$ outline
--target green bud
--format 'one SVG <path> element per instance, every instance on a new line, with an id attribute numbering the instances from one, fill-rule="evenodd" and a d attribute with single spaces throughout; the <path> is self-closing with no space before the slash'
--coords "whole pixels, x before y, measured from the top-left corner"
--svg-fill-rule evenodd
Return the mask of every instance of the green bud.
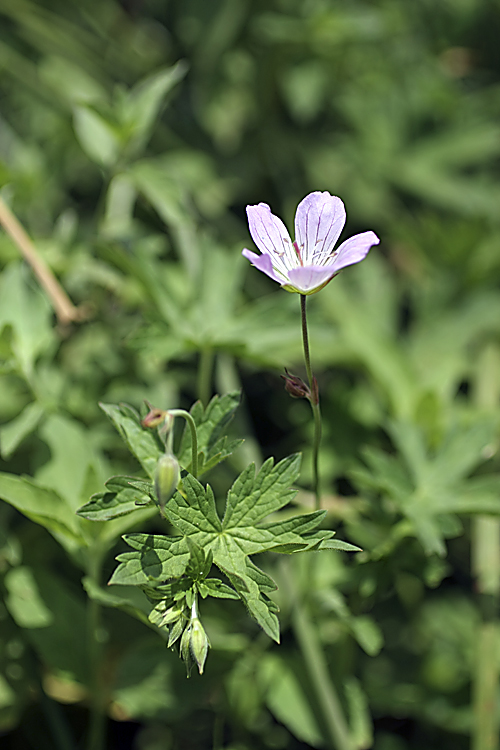
<path id="1" fill-rule="evenodd" d="M 208 649 L 210 645 L 208 637 L 203 627 L 201 622 L 198 618 L 194 618 L 191 622 L 190 629 L 191 629 L 190 648 L 192 656 L 198 666 L 199 674 L 203 674 L 204 665 L 208 654 Z"/>
<path id="2" fill-rule="evenodd" d="M 190 643 L 191 635 L 191 624 L 188 624 L 184 630 L 181 638 L 180 647 L 180 651 L 181 657 L 185 663 L 189 674 L 192 662 L 191 661 Z"/>
<path id="3" fill-rule="evenodd" d="M 160 458 L 157 463 L 155 473 L 155 490 L 159 505 L 163 509 L 175 492 L 180 478 L 180 469 L 179 464 L 175 456 L 166 452 Z"/>

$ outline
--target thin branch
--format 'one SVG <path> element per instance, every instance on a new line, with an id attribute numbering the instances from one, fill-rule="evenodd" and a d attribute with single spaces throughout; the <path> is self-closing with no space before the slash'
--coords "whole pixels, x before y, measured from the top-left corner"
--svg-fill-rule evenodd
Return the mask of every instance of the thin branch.
<path id="1" fill-rule="evenodd" d="M 33 243 L 20 223 L 0 196 L 0 223 L 16 245 L 24 258 L 29 264 L 49 298 L 56 314 L 59 323 L 66 325 L 74 321 L 80 321 L 87 315 L 83 308 L 78 308 L 73 304 L 64 290 L 59 283 L 50 269 L 39 255 Z"/>

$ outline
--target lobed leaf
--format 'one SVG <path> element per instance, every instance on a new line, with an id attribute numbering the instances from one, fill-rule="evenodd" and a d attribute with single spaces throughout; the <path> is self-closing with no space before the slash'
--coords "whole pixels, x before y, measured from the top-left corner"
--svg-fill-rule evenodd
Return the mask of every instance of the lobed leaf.
<path id="1" fill-rule="evenodd" d="M 135 551 L 121 554 L 116 558 L 120 562 L 108 584 L 133 585 L 146 586 L 156 581 L 160 582 L 173 578 L 177 578 L 183 575 L 186 569 L 190 556 L 187 542 L 185 537 L 170 537 L 158 535 L 136 533 L 123 536 L 125 540 Z"/>
<path id="2" fill-rule="evenodd" d="M 225 584 L 218 578 L 205 578 L 203 581 L 197 584 L 198 591 L 203 598 L 210 596 L 217 598 L 232 599 L 240 599 L 239 594 L 230 587 Z"/>
<path id="3" fill-rule="evenodd" d="M 106 521 L 132 513 L 140 507 L 151 506 L 155 505 L 152 495 L 153 490 L 151 484 L 139 481 L 127 476 L 115 476 L 105 482 L 106 492 L 97 493 L 91 497 L 90 501 L 77 510 L 77 515 L 92 521 Z"/>
<path id="4" fill-rule="evenodd" d="M 223 529 L 228 531 L 238 526 L 253 526 L 266 516 L 282 508 L 292 500 L 296 492 L 289 486 L 299 477 L 301 458 L 300 454 L 292 454 L 273 467 L 273 458 L 269 459 L 264 463 L 259 472 L 255 475 L 255 467 L 252 463 L 238 477 L 229 491 L 223 522 Z"/>
<path id="5" fill-rule="evenodd" d="M 159 445 L 151 431 L 143 428 L 140 423 L 140 418 L 137 412 L 129 406 L 125 404 L 116 405 L 99 403 L 101 409 L 106 413 L 129 448 L 141 464 L 149 477 L 153 479 L 157 462 L 162 452 Z"/>
<path id="6" fill-rule="evenodd" d="M 205 473 L 230 455 L 233 451 L 242 441 L 236 440 L 229 442 L 227 436 L 221 435 L 232 418 L 240 402 L 240 392 L 236 391 L 222 396 L 213 396 L 205 410 L 199 401 L 194 404 L 190 412 L 197 426 L 198 440 L 198 453 L 202 454 L 199 469 L 199 476 Z M 190 430 L 186 424 L 177 456 L 181 465 L 189 471 L 191 463 L 191 443 Z"/>

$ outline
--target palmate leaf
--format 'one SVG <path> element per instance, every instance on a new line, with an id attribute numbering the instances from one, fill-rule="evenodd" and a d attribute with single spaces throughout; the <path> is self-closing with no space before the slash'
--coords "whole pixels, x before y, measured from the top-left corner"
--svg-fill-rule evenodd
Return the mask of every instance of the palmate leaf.
<path id="1" fill-rule="evenodd" d="M 431 450 L 427 444 L 425 433 L 417 425 L 401 421 L 390 424 L 389 428 L 395 444 L 399 451 L 398 455 L 390 455 L 377 448 L 367 448 L 363 453 L 368 468 L 360 467 L 350 472 L 353 479 L 362 489 L 378 492 L 390 498 L 398 512 L 409 522 L 404 528 L 419 539 L 426 553 L 444 556 L 446 552 L 445 539 L 460 533 L 461 527 L 457 514 L 482 513 L 500 515 L 500 477 L 496 474 L 467 478 L 488 456 L 488 449 L 494 439 L 495 423 L 487 418 L 469 426 L 454 426 L 444 438 L 437 450 Z M 392 524 L 392 533 L 395 539 L 402 528 L 399 524 Z"/>
<path id="2" fill-rule="evenodd" d="M 235 391 L 222 396 L 213 396 L 205 410 L 199 401 L 194 404 L 190 412 L 196 424 L 198 437 L 198 449 L 199 459 L 198 476 L 201 476 L 229 456 L 243 441 L 239 440 L 230 440 L 222 433 L 232 418 L 240 402 L 241 395 L 239 391 Z M 186 424 L 177 456 L 180 465 L 190 472 L 191 468 L 191 443 L 190 430 Z"/>
<path id="3" fill-rule="evenodd" d="M 290 553 L 308 549 L 324 549 L 328 548 L 356 550 L 353 546 L 332 539 L 334 531 L 316 530 L 326 511 L 318 511 L 282 520 L 263 522 L 266 517 L 282 508 L 294 497 L 294 490 L 289 487 L 298 477 L 300 466 L 300 455 L 296 454 L 286 458 L 276 465 L 270 458 L 256 474 L 253 464 L 242 472 L 228 492 L 225 514 L 222 521 L 217 512 L 214 495 L 210 486 L 205 487 L 189 474 L 183 480 L 183 494 L 178 492 L 169 502 L 164 511 L 167 518 L 182 536 L 170 537 L 160 535 L 130 534 L 123 538 L 135 551 L 122 554 L 117 559 L 121 562 L 109 582 L 123 585 L 160 586 L 169 579 L 179 577 L 185 573 L 190 559 L 193 543 L 205 553 L 212 552 L 214 564 L 223 572 L 258 623 L 271 638 L 279 642 L 279 624 L 276 615 L 277 607 L 267 595 L 277 588 L 274 581 L 254 564 L 249 556 L 268 551 Z"/>

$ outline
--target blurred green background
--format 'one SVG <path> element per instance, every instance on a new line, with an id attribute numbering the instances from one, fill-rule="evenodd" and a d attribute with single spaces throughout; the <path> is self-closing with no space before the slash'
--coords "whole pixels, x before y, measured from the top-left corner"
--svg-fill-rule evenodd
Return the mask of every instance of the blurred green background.
<path id="1" fill-rule="evenodd" d="M 242 387 L 244 400 L 232 432 L 247 439 L 215 486 L 221 491 L 247 461 L 305 451 L 298 505 L 311 503 L 309 442 L 313 432 L 307 403 L 288 399 L 279 376 L 285 366 L 302 375 L 298 296 L 285 293 L 240 257 L 250 243 L 244 206 L 266 201 L 291 229 L 297 203 L 312 190 L 327 190 L 345 200 L 348 216 L 344 238 L 372 228 L 382 240 L 361 265 L 348 269 L 309 302 L 313 362 L 320 384 L 324 426 L 320 463 L 329 523 L 341 537 L 364 548 L 357 556 L 318 552 L 310 566 L 296 564 L 296 578 L 305 595 L 360 750 L 457 750 L 471 746 L 484 750 L 476 728 L 498 713 L 498 638 L 499 541 L 500 241 L 500 6 L 497 0 L 122 0 L 0 0 L 0 192 L 85 319 L 68 327 L 57 322 L 45 293 L 8 235 L 0 232 L 0 497 L 0 568 L 4 601 L 0 608 L 0 728 L 6 748 L 70 748 L 53 727 L 64 725 L 78 735 L 87 720 L 88 677 L 83 652 L 86 595 L 81 585 L 82 556 L 60 542 L 54 529 L 8 494 L 11 475 L 29 475 L 34 496 L 44 488 L 75 511 L 111 472 L 137 472 L 97 405 L 98 401 L 187 407 L 197 398 Z M 271 645 L 236 605 L 207 605 L 207 629 L 213 645 L 205 676 L 186 681 L 182 665 L 151 629 L 119 610 L 105 609 L 106 679 L 110 695 L 110 750 L 328 747 L 290 622 L 290 603 L 279 587 L 283 645 Z M 489 719 L 477 694 L 485 669 L 493 671 Z M 120 541 L 107 557 L 106 572 L 111 570 Z M 47 739 L 32 728 L 38 721 L 47 727 Z M 485 624 L 494 623 L 486 648 Z"/>

